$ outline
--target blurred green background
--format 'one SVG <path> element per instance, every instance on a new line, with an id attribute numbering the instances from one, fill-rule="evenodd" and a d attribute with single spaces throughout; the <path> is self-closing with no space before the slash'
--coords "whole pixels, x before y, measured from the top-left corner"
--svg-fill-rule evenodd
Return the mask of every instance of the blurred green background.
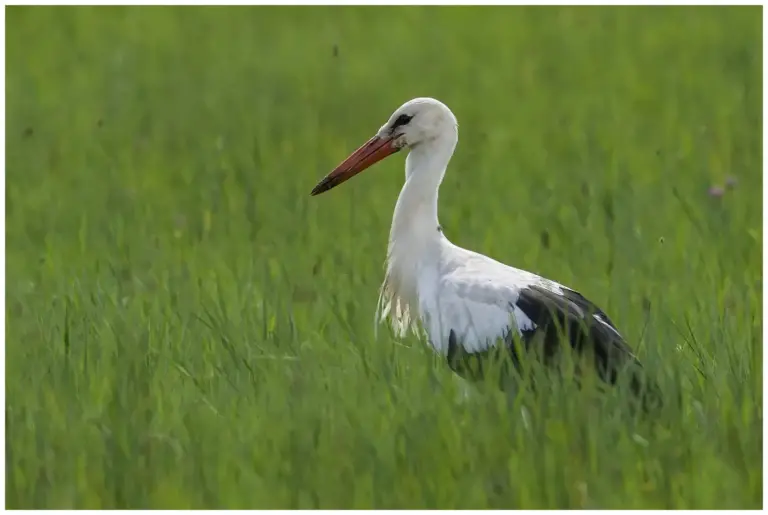
<path id="1" fill-rule="evenodd" d="M 443 7 L 69 7 L 8 7 L 6 11 L 6 504 L 13 508 L 757 508 L 762 506 L 761 7 Z M 609 313 L 657 379 L 669 402 L 653 419 L 635 419 L 616 395 L 598 401 L 557 383 L 511 408 L 500 394 L 469 390 L 420 341 L 373 333 L 373 315 L 393 206 L 403 179 L 403 159 L 395 156 L 335 191 L 314 199 L 307 195 L 318 179 L 378 129 L 396 107 L 414 96 L 434 96 L 449 105 L 460 122 L 460 142 L 440 193 L 440 221 L 452 242 L 575 287 Z"/>

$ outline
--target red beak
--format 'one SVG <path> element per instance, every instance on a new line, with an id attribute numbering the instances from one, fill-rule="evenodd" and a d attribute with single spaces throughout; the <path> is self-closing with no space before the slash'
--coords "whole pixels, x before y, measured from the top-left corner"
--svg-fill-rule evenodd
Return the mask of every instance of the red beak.
<path id="1" fill-rule="evenodd" d="M 311 192 L 312 196 L 316 195 L 329 190 L 335 187 L 368 168 L 377 162 L 390 155 L 399 151 L 399 147 L 394 146 L 392 138 L 382 138 L 375 136 L 348 157 L 331 172 L 318 183 Z"/>

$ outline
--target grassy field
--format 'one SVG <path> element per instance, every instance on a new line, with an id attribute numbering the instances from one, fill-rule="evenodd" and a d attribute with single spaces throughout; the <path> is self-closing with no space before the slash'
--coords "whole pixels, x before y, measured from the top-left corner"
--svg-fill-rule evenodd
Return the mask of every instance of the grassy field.
<path id="1" fill-rule="evenodd" d="M 761 8 L 31 8 L 9 7 L 7 12 L 6 153 L 6 501 L 8 507 L 447 508 L 756 508 L 762 506 L 762 155 Z M 415 96 L 434 96 L 452 107 L 460 122 L 460 143 L 441 191 L 441 223 L 451 241 L 572 286 L 605 308 L 661 384 L 667 403 L 654 417 L 636 418 L 616 393 L 600 399 L 558 384 L 509 406 L 502 394 L 469 391 L 423 343 L 412 337 L 398 341 L 385 329 L 374 338 L 373 316 L 392 211 L 403 177 L 403 157 L 397 155 L 331 193 L 310 199 L 314 183 L 376 130 L 399 104 Z M 737 183 L 719 196 L 707 190 L 730 180 Z"/>

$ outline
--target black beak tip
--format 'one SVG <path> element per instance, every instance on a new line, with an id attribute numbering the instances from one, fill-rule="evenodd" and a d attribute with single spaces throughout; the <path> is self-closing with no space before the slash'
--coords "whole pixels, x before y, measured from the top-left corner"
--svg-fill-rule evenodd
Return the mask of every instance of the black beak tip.
<path id="1" fill-rule="evenodd" d="M 315 196 L 326 191 L 330 189 L 334 186 L 333 181 L 327 177 L 322 180 L 314 187 L 310 193 L 311 196 Z"/>

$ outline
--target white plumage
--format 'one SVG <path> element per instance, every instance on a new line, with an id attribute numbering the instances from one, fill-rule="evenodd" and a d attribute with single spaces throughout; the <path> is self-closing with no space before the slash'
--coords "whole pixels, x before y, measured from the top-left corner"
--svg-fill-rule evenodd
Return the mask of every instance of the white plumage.
<path id="1" fill-rule="evenodd" d="M 391 249 L 387 273 L 380 298 L 381 311 L 379 319 L 389 318 L 400 335 L 409 326 L 417 330 L 419 318 L 426 331 L 431 345 L 440 353 L 446 353 L 449 334 L 452 329 L 468 352 L 484 351 L 512 328 L 518 331 L 535 329 L 535 325 L 516 305 L 521 287 L 536 283 L 557 293 L 557 285 L 538 276 L 505 265 L 485 256 L 461 248 L 453 244 L 440 232 L 436 232 L 436 238 L 429 244 L 434 254 L 410 260 L 393 261 Z M 406 284 L 415 284 L 415 291 L 409 291 Z"/>
<path id="2" fill-rule="evenodd" d="M 550 322 L 558 321 L 575 329 L 575 322 L 586 323 L 586 328 L 580 335 L 570 334 L 571 344 L 580 351 L 588 338 L 597 355 L 605 355 L 605 365 L 617 355 L 634 361 L 633 354 L 607 316 L 578 293 L 559 284 L 531 273 L 508 266 L 488 257 L 456 246 L 445 237 L 438 221 L 438 190 L 458 140 L 458 124 L 452 112 L 441 102 L 428 98 L 417 98 L 402 105 L 370 140 L 325 177 L 313 190 L 314 195 L 332 188 L 387 156 L 405 147 L 409 149 L 405 169 L 405 182 L 395 206 L 388 247 L 386 275 L 380 291 L 376 320 L 389 319 L 398 333 L 423 328 L 432 347 L 443 356 L 451 353 L 451 344 L 457 344 L 468 355 L 481 353 L 516 334 L 525 339 L 542 332 L 550 341 L 553 334 Z M 613 371 L 603 377 L 613 383 Z"/>

